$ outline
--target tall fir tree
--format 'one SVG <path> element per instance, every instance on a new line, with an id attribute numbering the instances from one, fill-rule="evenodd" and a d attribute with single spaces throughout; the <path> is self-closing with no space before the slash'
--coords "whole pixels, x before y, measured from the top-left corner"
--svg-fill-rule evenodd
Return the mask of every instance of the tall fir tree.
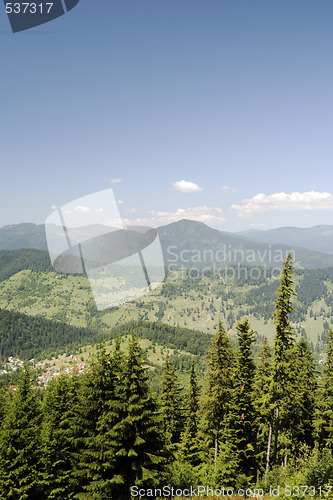
<path id="1" fill-rule="evenodd" d="M 195 362 L 193 357 L 190 372 L 189 391 L 186 402 L 186 415 L 185 428 L 181 436 L 181 441 L 179 449 L 179 460 L 184 460 L 188 462 L 193 466 L 197 466 L 200 461 L 199 453 L 198 434 L 199 412 L 199 390 L 195 368 Z"/>
<path id="2" fill-rule="evenodd" d="M 219 442 L 222 436 L 225 424 L 225 419 L 229 410 L 233 380 L 233 376 L 234 356 L 231 344 L 227 334 L 219 320 L 218 330 L 212 341 L 212 345 L 208 357 L 208 366 L 206 378 L 206 389 L 204 397 L 204 408 L 202 426 L 201 432 L 208 448 L 214 450 L 214 464 L 216 465 L 219 448 Z"/>
<path id="3" fill-rule="evenodd" d="M 1 429 L 0 448 L 0 500 L 45 500 L 41 485 L 41 440 L 40 436 L 41 426 L 41 412 L 40 405 L 32 386 L 30 368 L 26 364 L 20 379 L 18 388 L 13 388 L 13 393 L 6 411 L 6 415 Z"/>
<path id="4" fill-rule="evenodd" d="M 187 398 L 186 407 L 186 423 L 189 430 L 189 434 L 193 439 L 197 435 L 198 427 L 198 422 L 199 400 L 199 390 L 195 368 L 195 362 L 193 357 L 192 359 L 190 372 L 189 391 Z"/>
<path id="5" fill-rule="evenodd" d="M 117 340 L 113 354 L 107 354 L 104 347 L 98 352 L 91 369 L 83 379 L 81 389 L 76 407 L 76 413 L 73 420 L 72 429 L 75 445 L 75 451 L 76 465 L 74 473 L 76 478 L 76 498 L 80 500 L 96 500 L 102 498 L 112 498 L 112 493 L 117 482 L 121 482 L 121 478 L 115 477 L 116 454 L 119 446 L 115 433 L 114 428 L 120 421 L 123 416 L 123 404 L 119 396 L 119 385 L 122 380 L 122 373 L 124 361 L 124 357 L 120 349 L 119 339 Z"/>
<path id="6" fill-rule="evenodd" d="M 272 373 L 271 358 L 272 356 L 271 349 L 268 342 L 267 337 L 264 337 L 263 343 L 259 352 L 259 362 L 256 370 L 254 382 L 254 399 L 257 416 L 257 426 L 256 449 L 257 462 L 260 471 L 263 473 L 266 467 L 267 453 L 267 443 L 269 432 L 270 424 L 272 417 L 272 413 L 273 409 L 271 405 L 270 389 L 272 381 Z"/>
<path id="7" fill-rule="evenodd" d="M 326 361 L 324 367 L 324 375 L 319 386 L 317 396 L 317 405 L 315 423 L 315 427 L 316 441 L 321 452 L 325 447 L 333 449 L 333 332 L 331 328 L 327 335 L 328 344 L 326 350 Z"/>
<path id="8" fill-rule="evenodd" d="M 307 341 L 302 336 L 295 346 L 295 360 L 293 368 L 294 389 L 293 402 L 293 409 L 289 423 L 289 431 L 292 443 L 292 452 L 294 456 L 298 455 L 300 449 L 305 445 L 311 449 L 314 445 L 315 433 L 314 424 L 317 387 L 316 370 L 312 353 Z"/>
<path id="9" fill-rule="evenodd" d="M 43 475 L 43 489 L 45 497 L 49 500 L 57 499 L 68 500 L 73 498 L 75 483 L 73 483 L 74 451 L 75 453 L 74 442 L 72 438 L 71 426 L 73 421 L 78 389 L 78 375 L 63 375 L 58 378 L 51 381 L 45 390 L 43 401 L 43 424 L 42 431 L 43 445 L 42 449 Z"/>
<path id="10" fill-rule="evenodd" d="M 249 321 L 247 319 L 237 324 L 236 328 L 238 332 L 238 352 L 234 383 L 230 408 L 226 421 L 226 426 L 223 437 L 223 443 L 221 449 L 220 457 L 222 464 L 220 479 L 224 484 L 233 485 L 249 484 L 255 478 L 257 466 L 255 449 L 256 447 L 256 413 L 254 405 L 254 384 L 255 366 L 251 350 L 251 346 L 255 340 L 255 332 L 251 330 Z"/>
<path id="11" fill-rule="evenodd" d="M 268 440 L 267 463 L 267 471 L 269 469 L 271 444 L 273 440 L 273 466 L 277 462 L 279 442 L 280 440 L 280 459 L 286 461 L 287 455 L 287 449 L 290 444 L 286 438 L 285 432 L 288 427 L 288 422 L 292 409 L 294 386 L 293 374 L 292 366 L 294 358 L 294 342 L 293 329 L 290 322 L 289 315 L 295 310 L 292 304 L 292 299 L 296 294 L 293 288 L 294 283 L 292 278 L 294 269 L 292 262 L 292 255 L 289 253 L 283 264 L 279 287 L 277 293 L 274 316 L 276 331 L 274 342 L 274 354 L 272 370 L 271 400 L 273 408 L 273 417 L 271 422 Z"/>
<path id="12" fill-rule="evenodd" d="M 128 353 L 124 360 L 124 368 L 118 381 L 118 389 L 119 399 L 122 404 L 121 420 L 114 427 L 112 437 L 117 444 L 116 453 L 116 459 L 114 471 L 114 486 L 112 490 L 113 497 L 122 500 L 128 500 L 130 493 L 130 487 L 134 485 L 147 488 L 152 487 L 158 482 L 164 460 L 164 441 L 159 426 L 160 422 L 157 407 L 149 389 L 146 370 L 143 366 L 141 351 L 137 339 L 132 336 L 128 349 Z"/>
<path id="13" fill-rule="evenodd" d="M 111 499 L 124 500 L 130 498 L 130 485 L 146 485 L 153 484 L 163 461 L 163 441 L 160 434 L 158 424 L 157 409 L 148 387 L 146 371 L 142 365 L 140 349 L 136 340 L 132 339 L 129 344 L 128 356 L 123 355 L 117 342 L 112 356 L 108 355 L 102 350 L 88 379 L 93 380 L 92 390 L 88 400 L 85 422 L 90 424 L 90 430 L 82 441 L 83 449 L 78 473 L 85 481 L 75 498 L 84 500 Z M 91 412 L 94 408 L 94 419 Z"/>
<path id="14" fill-rule="evenodd" d="M 172 452 L 176 451 L 176 446 L 180 441 L 180 436 L 183 429 L 184 420 L 182 399 L 180 386 L 172 363 L 170 362 L 169 355 L 167 354 L 164 365 L 162 384 L 160 399 L 160 412 L 162 421 L 163 431 L 170 450 Z"/>

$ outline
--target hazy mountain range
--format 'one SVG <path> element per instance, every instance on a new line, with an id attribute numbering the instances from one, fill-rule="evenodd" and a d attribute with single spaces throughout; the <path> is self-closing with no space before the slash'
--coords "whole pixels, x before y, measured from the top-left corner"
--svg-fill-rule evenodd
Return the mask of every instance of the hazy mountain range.
<path id="1" fill-rule="evenodd" d="M 320 225 L 307 228 L 289 227 L 284 227 L 268 230 L 257 230 L 253 229 L 237 233 L 239 236 L 249 238 L 253 240 L 272 244 L 277 243 L 291 245 L 326 253 L 333 253 L 333 225 Z"/>
<path id="2" fill-rule="evenodd" d="M 316 268 L 333 267 L 333 226 L 316 226 L 309 228 L 286 227 L 264 231 L 258 230 L 251 230 L 235 233 L 216 230 L 202 223 L 188 220 L 183 220 L 157 228 L 160 239 L 166 264 L 174 268 L 184 267 L 189 268 L 195 267 L 199 268 L 217 266 L 231 265 L 240 263 L 246 265 L 265 265 L 271 267 L 280 267 L 283 259 L 289 250 L 294 252 L 296 266 L 306 268 Z M 29 223 L 0 227 L 0 249 L 7 250 L 26 248 L 32 248 L 47 250 L 47 245 L 44 225 L 37 225 Z M 79 240 L 92 238 L 101 233 L 100 227 L 86 226 L 75 229 L 75 233 Z"/>

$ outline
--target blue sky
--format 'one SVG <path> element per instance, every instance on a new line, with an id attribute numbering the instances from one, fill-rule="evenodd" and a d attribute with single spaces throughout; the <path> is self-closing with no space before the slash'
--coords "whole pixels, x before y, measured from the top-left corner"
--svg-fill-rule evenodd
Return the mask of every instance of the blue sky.
<path id="1" fill-rule="evenodd" d="M 0 136 L 0 226 L 23 222 L 43 223 L 54 205 L 60 206 L 91 193 L 113 187 L 123 219 L 158 225 L 184 218 L 196 219 L 223 230 L 237 231 L 251 227 L 268 228 L 288 225 L 303 226 L 332 223 L 333 205 L 332 167 L 333 163 L 333 104 L 332 93 L 333 71 L 333 3 L 329 0 L 167 0 L 81 0 L 78 6 L 61 18 L 33 30 L 12 34 L 3 4 L 0 8 L 1 115 Z"/>

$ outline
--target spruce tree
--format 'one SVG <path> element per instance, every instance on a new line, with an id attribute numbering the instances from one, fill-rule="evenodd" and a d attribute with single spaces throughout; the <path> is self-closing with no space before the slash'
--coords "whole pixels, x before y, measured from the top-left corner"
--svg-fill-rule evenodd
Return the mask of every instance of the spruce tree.
<path id="1" fill-rule="evenodd" d="M 74 457 L 75 450 L 71 427 L 74 420 L 74 409 L 76 404 L 78 376 L 62 375 L 57 379 L 53 379 L 46 388 L 43 403 L 43 430 L 42 435 L 43 439 L 42 458 L 44 472 L 43 483 L 43 489 L 45 497 L 49 500 L 58 499 L 66 500 L 72 498 L 74 491 L 73 477 Z"/>
<path id="2" fill-rule="evenodd" d="M 273 419 L 270 430 L 269 437 L 267 457 L 267 468 L 268 470 L 270 459 L 270 439 L 272 438 L 274 443 L 273 454 L 273 465 L 276 465 L 279 439 L 279 433 L 281 443 L 280 458 L 286 461 L 287 457 L 287 449 L 290 443 L 285 441 L 286 436 L 284 433 L 288 427 L 288 422 L 292 409 L 294 385 L 292 364 L 294 357 L 293 349 L 294 345 L 293 329 L 290 322 L 289 317 L 290 313 L 296 310 L 292 305 L 292 299 L 296 294 L 293 289 L 293 282 L 292 278 L 294 270 L 292 263 L 292 257 L 290 252 L 283 264 L 279 287 L 277 293 L 277 297 L 275 301 L 275 310 L 274 315 L 276 330 L 274 341 L 274 356 L 272 368 L 273 375 L 271 389 L 271 399 L 273 407 Z"/>
<path id="3" fill-rule="evenodd" d="M 271 359 L 272 355 L 270 346 L 266 337 L 264 337 L 263 343 L 259 352 L 259 362 L 255 373 L 254 386 L 254 400 L 257 416 L 257 427 L 256 452 L 259 469 L 263 472 L 266 468 L 267 452 L 267 443 L 271 419 L 273 418 L 273 409 L 271 405 L 270 389 L 272 381 L 272 372 Z"/>
<path id="4" fill-rule="evenodd" d="M 256 414 L 254 406 L 254 396 L 253 392 L 255 368 L 251 347 L 255 339 L 255 332 L 251 330 L 249 321 L 246 319 L 242 322 L 237 324 L 236 328 L 238 332 L 238 352 L 236 369 L 230 409 L 226 421 L 221 452 L 222 471 L 220 475 L 220 480 L 225 484 L 236 486 L 236 484 L 249 484 L 254 478 L 256 474 L 256 458 L 255 454 L 256 440 Z"/>
<path id="5" fill-rule="evenodd" d="M 17 389 L 13 388 L 13 393 L 6 411 L 6 415 L 1 429 L 0 448 L 0 499 L 5 500 L 44 500 L 41 484 L 41 441 L 40 437 L 41 425 L 41 412 L 39 403 L 32 385 L 31 376 L 29 368 L 26 364 Z"/>
<path id="6" fill-rule="evenodd" d="M 199 456 L 198 435 L 199 411 L 199 390 L 195 368 L 195 362 L 193 357 L 190 372 L 190 378 L 189 391 L 186 402 L 186 417 L 185 428 L 181 436 L 181 441 L 178 455 L 180 460 L 186 461 L 194 466 L 198 465 L 200 460 Z"/>
<path id="7" fill-rule="evenodd" d="M 326 361 L 324 367 L 324 376 L 318 389 L 316 418 L 315 422 L 316 434 L 316 440 L 321 451 L 326 447 L 332 449 L 333 447 L 333 332 L 331 328 L 327 335 L 328 342 L 326 350 Z"/>
<path id="8" fill-rule="evenodd" d="M 168 354 L 165 360 L 163 373 L 162 386 L 160 397 L 160 411 L 162 422 L 162 426 L 164 435 L 171 451 L 175 451 L 175 444 L 178 444 L 180 440 L 180 436 L 183 429 L 183 413 L 182 402 L 180 392 L 181 391 L 173 365 L 170 361 Z"/>
<path id="9" fill-rule="evenodd" d="M 116 445 L 116 459 L 113 473 L 114 475 L 112 497 L 118 500 L 128 500 L 130 492 L 130 487 L 134 485 L 147 488 L 154 486 L 160 476 L 164 452 L 163 448 L 164 444 L 159 427 L 159 421 L 157 407 L 152 397 L 147 381 L 147 374 L 142 362 L 141 353 L 137 339 L 132 337 L 128 349 L 128 354 L 125 358 L 124 368 L 118 384 L 118 397 L 122 404 L 121 420 L 114 427 L 111 436 Z"/>
<path id="10" fill-rule="evenodd" d="M 295 348 L 294 379 L 293 409 L 289 424 L 289 430 L 293 446 L 292 452 L 294 456 L 297 455 L 300 445 L 305 445 L 311 448 L 314 446 L 314 429 L 315 407 L 315 398 L 317 390 L 316 371 L 313 356 L 307 341 L 302 336 Z"/>
<path id="11" fill-rule="evenodd" d="M 75 416 L 73 420 L 72 431 L 75 444 L 75 456 L 77 464 L 74 472 L 76 480 L 77 493 L 74 497 L 81 500 L 94 500 L 111 497 L 114 485 L 117 480 L 114 476 L 116 454 L 119 444 L 115 438 L 114 427 L 121 419 L 124 411 L 122 402 L 117 394 L 119 384 L 122 379 L 122 369 L 123 357 L 117 341 L 113 355 L 107 354 L 104 347 L 99 351 L 91 369 L 82 380 L 82 387 L 79 393 Z"/>
<path id="12" fill-rule="evenodd" d="M 216 466 L 220 440 L 224 429 L 225 419 L 229 409 L 231 394 L 233 373 L 233 353 L 231 344 L 227 334 L 219 320 L 218 330 L 212 341 L 212 345 L 208 357 L 208 366 L 206 378 L 206 388 L 204 404 L 204 410 L 202 426 L 203 434 L 207 446 L 214 449 L 214 462 Z"/>
<path id="13" fill-rule="evenodd" d="M 85 422 L 88 428 L 82 441 L 82 453 L 77 475 L 85 481 L 75 498 L 84 500 L 111 499 L 124 500 L 130 498 L 130 485 L 146 485 L 153 484 L 163 458 L 163 443 L 158 430 L 157 410 L 148 388 L 146 372 L 142 364 L 140 351 L 136 339 L 131 340 L 127 357 L 120 351 L 118 342 L 111 356 L 102 351 L 99 355 L 92 371 L 89 375 L 85 396 L 88 405 L 85 411 L 82 406 L 84 417 L 80 426 Z"/>
<path id="14" fill-rule="evenodd" d="M 187 400 L 186 408 L 187 412 L 187 419 L 186 421 L 190 436 L 194 439 L 196 437 L 198 429 L 198 422 L 199 400 L 199 390 L 195 368 L 195 362 L 193 357 L 192 360 L 190 374 L 190 381 L 189 392 Z"/>

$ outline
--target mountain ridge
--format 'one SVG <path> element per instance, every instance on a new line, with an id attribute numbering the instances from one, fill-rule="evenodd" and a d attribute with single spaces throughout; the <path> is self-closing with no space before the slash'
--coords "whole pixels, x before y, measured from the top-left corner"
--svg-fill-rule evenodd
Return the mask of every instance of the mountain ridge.
<path id="1" fill-rule="evenodd" d="M 333 226 L 314 226 L 310 228 L 299 228 L 287 227 L 264 231 L 250 230 L 233 233 L 212 228 L 201 222 L 184 219 L 157 228 L 161 243 L 166 264 L 176 269 L 196 267 L 201 269 L 214 264 L 219 265 L 264 265 L 270 267 L 281 267 L 283 259 L 290 250 L 294 250 L 296 265 L 301 268 L 324 268 L 333 266 Z M 0 229 L 0 250 L 16 250 L 24 248 L 33 248 L 41 250 L 47 250 L 47 244 L 44 225 L 38 225 L 31 223 L 23 223 L 15 225 L 7 225 Z M 91 238 L 95 228 L 88 226 L 76 229 Z M 317 247 L 330 249 L 331 253 L 320 251 Z M 207 263 L 207 256 L 211 257 Z"/>
<path id="2" fill-rule="evenodd" d="M 318 225 L 304 228 L 293 226 L 287 226 L 265 230 L 251 229 L 244 231 L 238 232 L 235 234 L 248 238 L 267 243 L 275 243 L 278 241 L 281 243 L 292 245 L 297 243 L 300 247 L 331 254 L 333 253 L 333 225 Z"/>

